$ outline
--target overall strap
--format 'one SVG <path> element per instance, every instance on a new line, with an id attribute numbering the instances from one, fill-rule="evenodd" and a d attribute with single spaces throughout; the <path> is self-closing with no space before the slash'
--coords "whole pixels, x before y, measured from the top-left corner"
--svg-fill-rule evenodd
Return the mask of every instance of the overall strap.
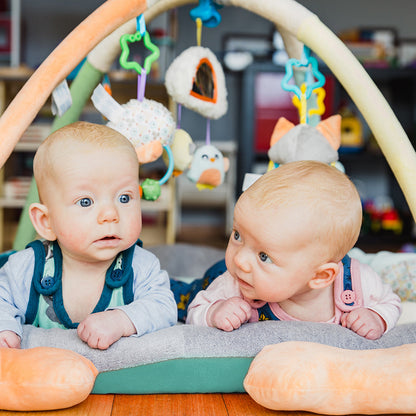
<path id="1" fill-rule="evenodd" d="M 361 279 L 359 267 L 352 267 L 352 259 L 347 255 L 342 259 L 343 269 L 343 288 L 339 287 L 338 295 L 335 292 L 335 298 L 338 305 L 342 310 L 350 310 L 355 308 L 361 306 L 362 302 L 362 294 L 360 280 Z M 354 275 L 353 277 L 352 270 L 354 268 Z M 339 302 L 337 297 L 339 295 Z"/>
<path id="2" fill-rule="evenodd" d="M 135 248 L 135 244 L 119 254 L 108 269 L 106 273 L 105 283 L 102 295 L 93 312 L 97 312 L 105 310 L 109 305 L 112 295 L 114 289 L 122 287 L 124 304 L 129 304 L 134 300 L 133 287 L 134 274 L 132 265 Z"/>
<path id="3" fill-rule="evenodd" d="M 347 255 L 342 259 L 343 269 L 343 292 L 341 296 L 344 303 L 349 306 L 353 306 L 354 303 L 352 294 L 353 294 L 352 280 L 351 275 L 351 258 Z"/>
<path id="4" fill-rule="evenodd" d="M 32 324 L 36 316 L 39 303 L 39 294 L 49 296 L 55 293 L 60 286 L 61 280 L 62 262 L 52 262 L 52 265 L 45 270 L 45 263 L 47 258 L 53 257 L 54 247 L 53 249 L 50 242 L 43 242 L 39 240 L 35 240 L 27 245 L 26 249 L 30 247 L 34 250 L 34 271 L 31 286 L 27 310 L 26 311 L 26 323 Z"/>

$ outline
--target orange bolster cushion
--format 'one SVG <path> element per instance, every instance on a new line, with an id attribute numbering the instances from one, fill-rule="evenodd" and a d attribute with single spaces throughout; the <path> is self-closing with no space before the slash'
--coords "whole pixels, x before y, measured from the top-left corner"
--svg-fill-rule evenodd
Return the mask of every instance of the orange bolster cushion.
<path id="1" fill-rule="evenodd" d="M 30 349 L 22 349 L 0 348 L 0 409 L 6 410 L 29 411 L 58 409 L 73 406 L 85 400 L 92 390 L 98 371 L 90 360 L 72 351 L 63 349 L 47 347 L 37 347 Z"/>
<path id="2" fill-rule="evenodd" d="M 338 415 L 355 414 L 414 413 L 416 406 L 416 343 L 385 349 L 359 350 L 348 350 L 310 342 L 293 341 L 267 346 L 255 357 L 244 380 L 244 386 L 249 395 L 261 405 L 269 409 L 285 411 L 306 411 L 324 414 Z"/>

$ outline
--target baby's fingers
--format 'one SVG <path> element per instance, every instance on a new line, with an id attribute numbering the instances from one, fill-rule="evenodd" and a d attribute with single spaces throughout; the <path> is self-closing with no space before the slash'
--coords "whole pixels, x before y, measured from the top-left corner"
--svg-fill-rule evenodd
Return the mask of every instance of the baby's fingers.
<path id="1" fill-rule="evenodd" d="M 3 331 L 1 332 L 0 341 L 0 348 L 20 348 L 20 337 L 15 333 L 11 331 Z"/>
<path id="2" fill-rule="evenodd" d="M 340 321 L 341 325 L 346 328 L 349 328 L 348 323 L 348 318 L 349 314 L 350 313 L 346 312 L 342 314 Z"/>

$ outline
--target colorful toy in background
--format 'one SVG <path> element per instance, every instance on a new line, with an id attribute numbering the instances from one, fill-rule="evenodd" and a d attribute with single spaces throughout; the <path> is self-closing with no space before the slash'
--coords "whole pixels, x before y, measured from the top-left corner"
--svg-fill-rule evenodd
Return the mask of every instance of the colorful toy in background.
<path id="1" fill-rule="evenodd" d="M 340 114 L 342 118 L 341 125 L 341 143 L 340 152 L 344 153 L 348 153 L 357 152 L 362 150 L 365 144 L 363 134 L 363 128 L 362 124 L 360 120 L 349 107 L 344 107 L 340 109 Z"/>
<path id="2" fill-rule="evenodd" d="M 403 222 L 394 206 L 392 199 L 387 196 L 381 196 L 370 200 L 364 201 L 363 206 L 364 219 L 363 222 L 363 231 L 376 234 L 384 232 L 392 233 L 396 235 L 402 234 L 403 230 Z"/>
<path id="3" fill-rule="evenodd" d="M 198 189 L 212 189 L 222 184 L 224 180 L 225 173 L 229 168 L 229 162 L 216 147 L 211 144 L 210 120 L 222 117 L 227 111 L 228 107 L 225 77 L 221 65 L 211 50 L 200 46 L 202 24 L 211 27 L 216 26 L 220 20 L 217 8 L 211 1 L 200 1 L 199 6 L 191 11 L 191 16 L 197 23 L 197 46 L 190 47 L 181 53 L 171 64 L 166 72 L 165 83 L 168 93 L 178 104 L 178 111 L 177 140 L 184 141 L 187 145 L 182 150 L 178 150 L 178 156 L 183 162 L 174 169 L 178 172 L 182 172 L 189 167 L 187 175 L 188 179 L 195 183 Z M 207 118 L 206 124 L 205 145 L 195 150 L 191 158 L 187 152 L 191 143 L 189 137 L 180 132 L 180 117 L 182 106 L 194 111 Z"/>

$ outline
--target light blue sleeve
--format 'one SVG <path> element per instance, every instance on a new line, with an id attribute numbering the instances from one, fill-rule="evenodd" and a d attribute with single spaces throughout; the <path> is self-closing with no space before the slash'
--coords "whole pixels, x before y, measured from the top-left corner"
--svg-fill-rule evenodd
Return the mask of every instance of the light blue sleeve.
<path id="1" fill-rule="evenodd" d="M 0 270 L 0 331 L 9 330 L 14 332 L 21 337 L 22 335 L 22 326 L 25 322 L 25 315 L 27 308 L 30 292 L 31 283 L 34 269 L 34 257 L 33 250 L 30 248 L 11 255 L 6 263 Z"/>
<path id="2" fill-rule="evenodd" d="M 172 292 L 170 289 L 170 281 L 167 272 L 160 269 L 160 263 L 156 256 L 149 252 L 137 246 L 134 253 L 133 262 L 134 277 L 133 288 L 134 300 L 131 304 L 122 306 L 116 308 L 123 310 L 128 316 L 134 325 L 139 336 L 171 326 L 177 323 L 177 306 Z"/>

